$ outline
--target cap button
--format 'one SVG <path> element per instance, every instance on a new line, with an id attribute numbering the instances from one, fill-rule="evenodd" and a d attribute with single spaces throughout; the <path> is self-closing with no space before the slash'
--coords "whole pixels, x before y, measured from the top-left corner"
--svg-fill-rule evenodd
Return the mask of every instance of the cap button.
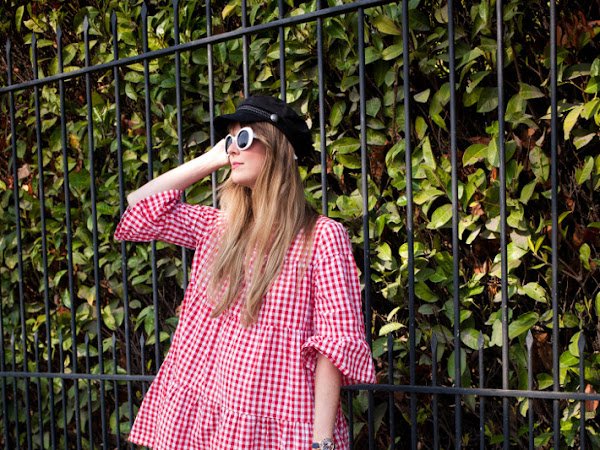
<path id="1" fill-rule="evenodd" d="M 270 116 L 270 120 L 273 122 L 277 122 L 278 120 L 278 115 L 276 114 L 271 114 Z"/>

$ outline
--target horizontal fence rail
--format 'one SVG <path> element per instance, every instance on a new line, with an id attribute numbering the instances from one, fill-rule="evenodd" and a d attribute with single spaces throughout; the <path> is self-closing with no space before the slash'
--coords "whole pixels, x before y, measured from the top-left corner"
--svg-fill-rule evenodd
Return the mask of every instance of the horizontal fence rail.
<path id="1" fill-rule="evenodd" d="M 500 340 L 493 345 L 483 331 L 465 336 L 463 267 L 472 250 L 461 235 L 465 165 L 459 113 L 466 50 L 460 46 L 454 22 L 468 13 L 452 0 L 436 10 L 446 15 L 448 40 L 437 62 L 449 89 L 442 105 L 448 112 L 437 132 L 447 134 L 448 179 L 444 187 L 449 204 L 445 242 L 452 281 L 444 286 L 448 308 L 428 307 L 440 299 L 423 300 L 423 244 L 418 225 L 423 203 L 415 201 L 420 165 L 414 159 L 425 151 L 419 120 L 424 113 L 412 73 L 419 64 L 414 23 L 424 16 L 408 1 L 317 2 L 300 13 L 281 0 L 268 21 L 256 23 L 244 0 L 231 20 L 222 5 L 202 4 L 202 28 L 190 33 L 181 11 L 190 6 L 175 0 L 171 8 L 173 39 L 159 45 L 152 31 L 164 16 L 142 4 L 136 54 L 123 44 L 126 25 L 113 11 L 106 37 L 86 15 L 82 20 L 81 67 L 66 69 L 74 57 L 64 45 L 79 36 L 56 27 L 56 41 L 49 43 L 31 34 L 32 79 L 15 83 L 11 41 L 6 42 L 6 83 L 0 90 L 6 125 L 7 184 L 2 213 L 11 217 L 0 246 L 3 259 L 0 318 L 1 443 L 7 448 L 134 448 L 126 439 L 140 404 L 169 347 L 183 290 L 187 287 L 191 255 L 154 241 L 149 246 L 113 242 L 114 227 L 126 208 L 126 192 L 216 142 L 212 119 L 252 93 L 261 78 L 269 79 L 269 92 L 296 104 L 309 119 L 320 154 L 302 167 L 310 200 L 326 214 L 349 224 L 364 287 L 366 337 L 377 358 L 378 384 L 343 387 L 344 410 L 349 423 L 351 448 L 481 448 L 595 446 L 596 425 L 594 413 L 600 394 L 589 388 L 598 364 L 583 357 L 595 355 L 594 337 L 581 333 L 568 349 L 577 362 L 562 360 L 567 337 L 561 334 L 560 227 L 559 157 L 557 19 L 555 0 L 548 5 L 550 108 L 550 220 L 548 224 L 551 282 L 548 327 L 550 376 L 534 378 L 541 338 L 530 330 L 511 338 L 512 294 L 510 257 L 513 218 L 508 211 L 510 176 L 504 73 L 505 58 L 515 50 L 505 46 L 505 1 L 495 0 L 495 37 L 488 68 L 496 77 L 497 106 L 488 111 L 497 130 L 498 223 L 499 275 L 488 282 L 497 292 L 489 307 L 499 306 L 494 321 L 470 326 L 493 331 Z M 385 189 L 376 187 L 378 149 L 384 148 L 384 171 L 396 160 L 404 179 L 388 179 L 399 194 L 393 207 L 401 211 L 402 239 L 397 245 L 408 278 L 396 277 L 399 291 L 383 332 L 376 306 L 382 303 L 378 245 L 383 233 L 377 220 Z M 338 71 L 350 70 L 338 84 L 332 82 L 330 38 L 342 39 L 352 35 L 345 58 L 356 56 L 356 67 L 343 69 L 345 61 L 336 61 Z M 217 205 L 217 186 L 227 174 L 215 172 L 205 186 L 187 190 L 183 200 Z M 377 115 L 389 94 L 395 127 L 380 144 L 371 141 L 372 130 L 380 130 Z M 578 428 L 566 440 L 560 425 L 566 416 L 579 418 Z M 395 70 L 380 74 L 373 68 L 375 52 Z M 304 64 L 303 59 L 315 62 L 300 80 L 291 67 Z M 373 36 L 381 32 L 395 41 L 377 50 Z M 356 96 L 356 112 L 335 102 L 345 96 Z M 340 134 L 330 134 L 348 115 L 357 118 Z M 418 326 L 418 316 L 436 317 L 428 331 Z M 228 52 L 235 55 L 237 66 L 222 74 Z M 571 389 L 564 386 L 567 367 L 577 371 Z M 257 57 L 277 61 L 256 74 Z M 295 96 L 299 85 L 310 85 L 306 101 Z M 358 135 L 342 152 L 334 142 Z M 392 76 L 384 93 L 373 80 Z M 201 67 L 196 80 L 188 76 L 186 65 Z M 56 67 L 48 65 L 48 47 L 55 48 Z M 110 49 L 111 60 L 97 57 L 103 45 Z M 339 106 L 339 120 L 333 125 L 331 104 Z M 522 358 L 525 373 L 517 373 L 514 358 Z M 478 14 L 493 17 L 485 0 Z M 251 45 L 263 39 L 271 44 L 264 50 Z M 346 30 L 334 19 L 353 20 Z M 299 43 L 292 33 L 299 30 L 307 41 Z M 38 164 L 35 173 L 25 173 L 23 167 Z M 27 138 L 21 134 L 28 126 L 36 132 Z M 354 204 L 342 203 L 352 190 Z M 32 98 L 31 117 L 23 109 Z M 553 426 L 538 426 L 541 416 Z M 510 344 L 520 335 L 521 348 Z M 87 118 L 82 126 L 74 122 L 80 116 Z M 35 262 L 32 248 L 42 256 Z M 228 83 L 230 92 L 217 83 Z"/>

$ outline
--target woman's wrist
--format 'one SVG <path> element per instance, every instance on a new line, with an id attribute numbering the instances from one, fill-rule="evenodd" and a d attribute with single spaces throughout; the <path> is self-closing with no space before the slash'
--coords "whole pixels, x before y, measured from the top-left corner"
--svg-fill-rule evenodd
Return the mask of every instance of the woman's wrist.
<path id="1" fill-rule="evenodd" d="M 329 450 L 333 450 L 335 449 L 335 445 L 332 439 L 330 438 L 325 438 L 323 439 L 318 441 L 314 441 L 311 446 L 311 449 Z"/>

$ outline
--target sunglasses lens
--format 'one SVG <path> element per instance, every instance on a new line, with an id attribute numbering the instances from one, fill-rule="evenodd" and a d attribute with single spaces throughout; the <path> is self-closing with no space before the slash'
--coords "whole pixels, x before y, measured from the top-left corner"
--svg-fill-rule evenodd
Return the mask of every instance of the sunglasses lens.
<path id="1" fill-rule="evenodd" d="M 240 150 L 244 150 L 250 146 L 251 142 L 250 135 L 248 131 L 246 130 L 241 130 L 238 134 L 236 140 L 237 138 L 237 144 Z"/>
<path id="2" fill-rule="evenodd" d="M 233 142 L 233 138 L 231 135 L 227 135 L 225 139 L 225 148 L 227 154 L 229 150 L 229 149 Z"/>

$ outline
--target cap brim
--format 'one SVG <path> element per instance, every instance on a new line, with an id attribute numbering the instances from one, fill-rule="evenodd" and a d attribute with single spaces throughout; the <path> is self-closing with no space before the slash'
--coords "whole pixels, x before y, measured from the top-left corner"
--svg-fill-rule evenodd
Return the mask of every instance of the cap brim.
<path id="1" fill-rule="evenodd" d="M 266 120 L 264 118 L 256 114 L 251 111 L 245 110 L 239 110 L 233 113 L 214 117 L 213 124 L 217 138 L 224 138 L 228 133 L 228 126 L 231 122 L 246 123 L 252 123 Z"/>

